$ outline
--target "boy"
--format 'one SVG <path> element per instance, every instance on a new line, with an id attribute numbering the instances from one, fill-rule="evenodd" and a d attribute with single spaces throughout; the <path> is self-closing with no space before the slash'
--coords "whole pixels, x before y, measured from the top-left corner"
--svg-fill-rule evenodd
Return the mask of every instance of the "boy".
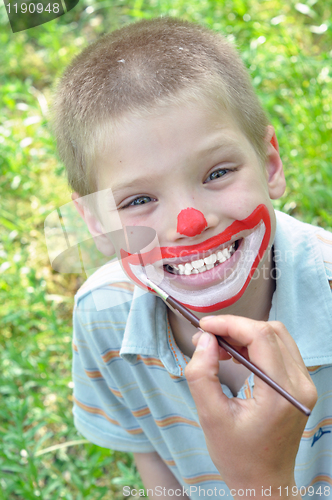
<path id="1" fill-rule="evenodd" d="M 332 498 L 331 421 L 331 400 L 332 350 L 329 338 L 332 310 L 330 255 L 332 235 L 274 211 L 271 200 L 281 197 L 286 187 L 274 129 L 268 123 L 237 53 L 224 39 L 196 25 L 168 18 L 136 23 L 104 37 L 78 55 L 61 80 L 55 102 L 56 132 L 60 154 L 66 166 L 75 204 L 101 252 L 110 256 L 116 253 L 122 265 L 103 265 L 77 293 L 74 315 L 74 411 L 76 428 L 94 444 L 132 452 L 150 498 L 154 496 L 190 498 L 229 496 L 282 498 L 321 495 Z M 219 348 L 213 334 L 202 334 L 166 307 L 161 299 L 146 291 L 136 250 L 141 250 L 145 268 L 164 289 L 198 315 L 203 329 L 225 337 L 284 388 L 314 411 L 308 421 L 299 411 Z M 155 231 L 156 239 L 144 242 L 147 227 Z M 129 236 L 134 240 L 136 251 L 127 245 Z"/>

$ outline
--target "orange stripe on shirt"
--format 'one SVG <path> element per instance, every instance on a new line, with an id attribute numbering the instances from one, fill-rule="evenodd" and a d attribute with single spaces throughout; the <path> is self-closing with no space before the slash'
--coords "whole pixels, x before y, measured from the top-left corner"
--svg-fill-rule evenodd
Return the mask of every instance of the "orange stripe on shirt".
<path id="1" fill-rule="evenodd" d="M 101 416 L 111 423 L 115 425 L 120 426 L 119 422 L 114 419 L 110 418 L 103 409 L 95 407 L 92 407 L 80 402 L 75 396 L 73 399 L 76 404 L 85 411 L 91 414 L 97 415 Z M 125 431 L 132 435 L 140 434 L 144 433 L 143 432 L 141 428 L 127 429 L 124 428 Z"/>
<path id="2" fill-rule="evenodd" d="M 119 390 L 111 388 L 112 387 L 109 387 L 110 391 L 116 396 L 122 398 L 123 398 L 122 394 Z"/>
<path id="3" fill-rule="evenodd" d="M 174 460 L 164 460 L 166 459 L 163 460 L 166 465 L 171 466 L 176 466 L 176 464 Z"/>
<path id="4" fill-rule="evenodd" d="M 315 366 L 307 367 L 308 372 L 311 373 L 321 368 L 322 365 L 319 365 Z"/>
<path id="5" fill-rule="evenodd" d="M 155 421 L 158 427 L 162 428 L 170 426 L 176 424 L 184 424 L 199 428 L 200 427 L 198 423 L 192 420 L 188 419 L 184 417 L 174 415 L 174 416 L 167 417 L 160 419 L 155 419 Z"/>
<path id="6" fill-rule="evenodd" d="M 177 376 L 170 373 L 169 372 L 169 376 L 173 379 L 175 380 L 179 380 L 183 379 L 183 377 Z"/>
<path id="7" fill-rule="evenodd" d="M 125 429 L 125 431 L 132 435 L 142 434 L 143 432 L 141 428 L 137 428 L 135 429 Z"/>
<path id="8" fill-rule="evenodd" d="M 315 476 L 311 482 L 309 486 L 311 486 L 319 482 L 325 482 L 331 485 L 332 485 L 332 479 L 330 476 L 322 474 Z M 324 495 L 323 496 L 324 498 Z"/>
<path id="9" fill-rule="evenodd" d="M 318 239 L 319 239 L 325 243 L 332 245 L 332 240 L 328 240 L 328 239 L 321 237 L 323 236 L 317 235 L 316 235 Z"/>
<path id="10" fill-rule="evenodd" d="M 110 418 L 103 409 L 97 407 L 93 407 L 85 404 L 81 402 L 74 396 L 73 399 L 76 404 L 85 411 L 91 414 L 98 415 L 102 416 L 103 417 L 110 422 L 115 425 L 120 426 L 119 422 L 114 419 Z"/>
<path id="11" fill-rule="evenodd" d="M 139 355 L 137 355 L 137 360 L 142 361 L 145 365 L 150 366 L 157 366 L 165 368 L 164 367 L 164 366 L 160 359 L 152 357 L 146 357 Z"/>
<path id="12" fill-rule="evenodd" d="M 310 438 L 315 435 L 319 428 L 330 425 L 332 425 L 332 417 L 330 417 L 325 419 L 324 419 L 317 424 L 313 429 L 304 431 L 302 437 L 305 438 Z"/>
<path id="13" fill-rule="evenodd" d="M 148 407 L 147 406 L 143 408 L 138 410 L 132 410 L 132 414 L 136 417 L 142 417 L 151 414 L 151 413 Z"/>
<path id="14" fill-rule="evenodd" d="M 86 370 L 85 368 L 85 373 L 87 374 L 89 378 L 93 379 L 100 378 L 104 378 L 99 370 Z"/>
<path id="15" fill-rule="evenodd" d="M 112 283 L 108 285 L 108 286 L 120 289 L 125 290 L 132 292 L 134 292 L 134 286 L 132 283 L 124 282 L 119 282 L 117 283 Z"/>
<path id="16" fill-rule="evenodd" d="M 188 478 L 184 477 L 183 478 L 184 482 L 189 485 L 192 485 L 197 484 L 202 482 L 221 481 L 222 481 L 222 477 L 218 474 L 203 474 L 197 476 Z"/>
<path id="17" fill-rule="evenodd" d="M 251 399 L 252 396 L 251 391 L 250 385 L 249 382 L 249 377 L 245 380 L 245 384 L 244 393 L 246 399 Z"/>
<path id="18" fill-rule="evenodd" d="M 119 358 L 119 350 L 111 350 L 105 353 L 105 354 L 101 356 L 104 362 L 106 363 L 112 359 L 115 358 Z"/>

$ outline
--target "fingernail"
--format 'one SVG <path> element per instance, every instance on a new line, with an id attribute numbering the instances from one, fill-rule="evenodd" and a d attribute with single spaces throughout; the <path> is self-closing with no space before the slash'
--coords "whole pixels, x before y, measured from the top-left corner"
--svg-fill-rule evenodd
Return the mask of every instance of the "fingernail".
<path id="1" fill-rule="evenodd" d="M 216 316 L 215 315 L 211 315 L 209 316 L 205 316 L 202 318 L 200 319 L 205 320 L 214 319 Z"/>
<path id="2" fill-rule="evenodd" d="M 202 334 L 202 333 L 203 332 L 199 331 L 197 332 L 193 335 L 192 340 L 198 341 L 198 340 Z"/>
<path id="3" fill-rule="evenodd" d="M 210 315 L 212 316 L 206 316 L 202 318 L 201 319 L 200 321 L 205 325 L 207 322 L 208 324 L 210 320 L 219 323 L 217 324 L 225 323 L 226 320 L 222 317 L 220 315 L 218 316 L 214 315 L 216 316 Z M 205 329 L 205 328 L 206 327 L 202 328 Z"/>
<path id="4" fill-rule="evenodd" d="M 210 342 L 212 336 L 211 334 L 207 332 L 203 332 L 199 338 L 196 350 L 205 350 Z"/>

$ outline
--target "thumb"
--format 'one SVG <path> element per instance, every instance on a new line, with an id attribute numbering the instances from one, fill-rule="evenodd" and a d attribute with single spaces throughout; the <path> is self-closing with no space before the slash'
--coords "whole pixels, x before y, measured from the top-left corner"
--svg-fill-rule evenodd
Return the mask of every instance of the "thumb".
<path id="1" fill-rule="evenodd" d="M 216 337 L 208 332 L 203 332 L 198 341 L 196 349 L 192 357 L 185 370 L 185 374 L 189 388 L 196 405 L 200 422 L 204 430 L 205 425 L 208 427 L 211 423 L 214 415 L 219 418 L 221 413 L 226 411 L 228 407 L 228 397 L 223 393 L 218 376 L 219 368 L 219 347 Z"/>

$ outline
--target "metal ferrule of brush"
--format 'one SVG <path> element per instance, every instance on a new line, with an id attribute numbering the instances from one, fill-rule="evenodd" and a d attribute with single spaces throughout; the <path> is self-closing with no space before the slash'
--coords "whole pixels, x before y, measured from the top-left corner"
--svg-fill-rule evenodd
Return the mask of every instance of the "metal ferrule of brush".
<path id="1" fill-rule="evenodd" d="M 168 297 L 168 294 L 154 283 L 147 277 L 146 276 L 146 281 L 148 286 L 156 292 L 162 299 L 166 301 Z"/>

